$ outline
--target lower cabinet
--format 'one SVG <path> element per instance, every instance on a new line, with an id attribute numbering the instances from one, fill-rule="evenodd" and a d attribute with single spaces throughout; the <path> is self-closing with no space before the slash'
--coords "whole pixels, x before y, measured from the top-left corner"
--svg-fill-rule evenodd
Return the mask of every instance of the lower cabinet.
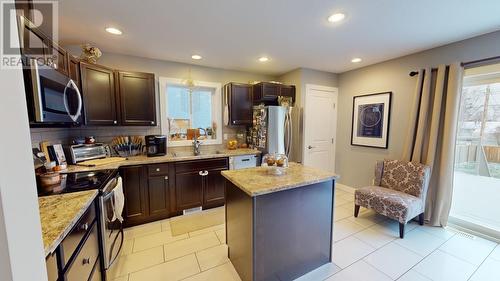
<path id="1" fill-rule="evenodd" d="M 180 211 L 191 208 L 197 207 L 202 205 L 203 201 L 203 193 L 202 191 L 203 179 L 198 170 L 194 171 L 191 171 L 176 173 L 175 178 L 176 183 L 175 186 L 175 193 L 176 211 Z"/>
<path id="2" fill-rule="evenodd" d="M 128 166 L 120 168 L 120 173 L 123 183 L 123 188 L 125 199 L 125 203 L 123 215 L 125 226 L 129 226 L 143 223 L 147 218 L 148 214 L 147 197 L 147 182 L 145 179 L 145 172 L 143 166 Z"/>
<path id="3" fill-rule="evenodd" d="M 195 160 L 175 163 L 175 212 L 179 213 L 186 209 L 197 207 L 210 208 L 224 205 L 225 201 L 225 180 L 220 171 L 228 169 L 228 158 L 221 158 L 219 159 Z"/>
<path id="4" fill-rule="evenodd" d="M 210 208 L 225 205 L 225 180 L 220 171 L 228 170 L 228 158 L 217 158 L 217 159 L 197 160 L 145 165 L 128 166 L 120 168 L 120 175 L 122 176 L 125 199 L 124 218 L 124 226 L 128 227 L 170 217 L 179 214 L 184 210 L 196 207 Z"/>
<path id="5" fill-rule="evenodd" d="M 99 245 L 99 230 L 97 222 L 97 213 L 96 204 L 92 203 L 86 211 L 53 253 L 46 257 L 46 264 L 49 281 L 83 281 L 94 280 L 92 281 L 102 280 L 102 275 L 100 259 L 102 258 Z"/>
<path id="6" fill-rule="evenodd" d="M 207 170 L 208 173 L 204 179 L 205 181 L 203 185 L 203 207 L 212 207 L 224 205 L 225 201 L 225 179 L 221 173 L 223 170 L 227 170 L 227 168 L 219 168 L 217 169 L 213 169 Z"/>

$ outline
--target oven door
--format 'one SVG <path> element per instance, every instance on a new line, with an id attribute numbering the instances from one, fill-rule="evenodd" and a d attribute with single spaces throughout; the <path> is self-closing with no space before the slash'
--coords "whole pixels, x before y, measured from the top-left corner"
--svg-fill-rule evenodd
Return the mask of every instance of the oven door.
<path id="1" fill-rule="evenodd" d="M 115 185 L 115 187 L 107 192 L 100 198 L 101 204 L 101 231 L 103 240 L 103 244 L 104 266 L 107 271 L 110 268 L 119 255 L 123 245 L 124 239 L 123 227 L 121 222 L 115 217 L 115 206 L 114 191 L 119 183 L 122 181 L 113 179 L 110 183 Z"/>
<path id="2" fill-rule="evenodd" d="M 30 62 L 33 93 L 34 117 L 36 123 L 60 123 L 77 124 L 82 123 L 82 107 L 83 107 L 81 94 L 79 88 L 73 80 L 48 66 L 38 64 L 33 58 Z"/>

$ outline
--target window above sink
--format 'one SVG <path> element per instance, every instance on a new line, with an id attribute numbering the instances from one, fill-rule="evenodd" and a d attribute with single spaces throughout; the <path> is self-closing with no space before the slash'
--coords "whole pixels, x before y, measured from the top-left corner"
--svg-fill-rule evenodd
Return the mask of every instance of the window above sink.
<path id="1" fill-rule="evenodd" d="M 195 138 L 199 140 L 204 144 L 222 144 L 221 83 L 198 81 L 192 81 L 186 82 L 185 80 L 172 78 L 160 77 L 161 126 L 162 133 L 168 137 L 168 146 L 190 146 Z"/>

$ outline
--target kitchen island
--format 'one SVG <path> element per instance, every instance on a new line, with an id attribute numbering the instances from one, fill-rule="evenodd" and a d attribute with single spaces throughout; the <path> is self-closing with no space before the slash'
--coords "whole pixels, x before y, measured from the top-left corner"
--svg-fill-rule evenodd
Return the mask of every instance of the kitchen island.
<path id="1" fill-rule="evenodd" d="M 278 280 L 292 280 L 332 261 L 332 242 L 335 174 L 291 162 L 286 174 L 279 176 L 267 174 L 269 167 L 259 167 L 240 170 L 222 171 L 223 175 L 226 179 L 226 240 L 229 250 L 229 258 L 243 281 Z"/>

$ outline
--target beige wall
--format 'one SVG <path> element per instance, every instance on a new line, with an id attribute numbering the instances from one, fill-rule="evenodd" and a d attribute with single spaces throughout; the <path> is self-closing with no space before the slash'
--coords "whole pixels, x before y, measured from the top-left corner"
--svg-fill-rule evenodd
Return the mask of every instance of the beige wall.
<path id="1" fill-rule="evenodd" d="M 303 97 L 305 90 L 307 84 L 313 84 L 333 87 L 337 87 L 338 83 L 337 78 L 337 74 L 305 68 L 299 68 L 279 76 L 277 80 L 286 84 L 291 84 L 296 86 L 296 102 L 293 111 L 293 135 L 291 157 L 291 161 L 302 162 L 302 154 L 303 114 Z"/>
<path id="2" fill-rule="evenodd" d="M 349 186 L 358 187 L 370 184 L 373 172 L 373 167 L 376 160 L 386 158 L 401 158 L 403 147 L 406 137 L 409 119 L 409 110 L 413 100 L 416 77 L 409 77 L 409 72 L 424 67 L 431 67 L 456 61 L 463 62 L 487 58 L 500 55 L 500 32 L 492 33 L 429 50 L 343 73 L 339 75 L 339 109 L 338 114 L 336 168 L 341 177 L 340 182 Z M 353 96 L 380 92 L 393 91 L 393 96 L 391 114 L 389 138 L 389 149 L 382 149 L 358 147 L 350 145 L 352 107 Z"/>

